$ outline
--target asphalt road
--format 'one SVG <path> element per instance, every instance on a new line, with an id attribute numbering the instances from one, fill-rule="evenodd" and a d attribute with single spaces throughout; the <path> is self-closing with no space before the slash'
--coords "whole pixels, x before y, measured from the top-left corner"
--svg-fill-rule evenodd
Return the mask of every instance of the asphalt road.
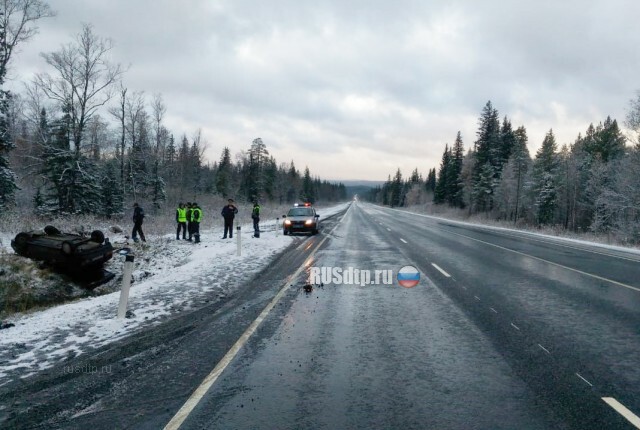
<path id="1" fill-rule="evenodd" d="M 0 428 L 160 428 L 179 419 L 182 429 L 305 429 L 309 428 L 462 429 L 613 429 L 635 428 L 623 415 L 623 406 L 638 414 L 640 406 L 640 255 L 506 231 L 480 228 L 359 203 L 328 221 L 321 235 L 300 239 L 262 274 L 247 283 L 234 297 L 172 320 L 132 338 L 88 354 L 84 362 L 96 365 L 112 364 L 113 371 L 104 375 L 63 375 L 53 370 L 0 390 L 0 404 L 10 406 L 0 411 Z M 319 268 L 397 271 L 410 264 L 422 273 L 419 285 L 404 289 L 396 283 L 350 284 L 326 277 L 308 293 L 301 288 Z"/>

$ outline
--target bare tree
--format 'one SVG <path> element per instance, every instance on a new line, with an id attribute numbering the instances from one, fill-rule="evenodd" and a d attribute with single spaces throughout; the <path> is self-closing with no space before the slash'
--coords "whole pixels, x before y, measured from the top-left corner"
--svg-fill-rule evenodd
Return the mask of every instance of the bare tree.
<path id="1" fill-rule="evenodd" d="M 633 131 L 635 135 L 636 144 L 640 147 L 640 91 L 638 91 L 636 99 L 632 99 L 630 102 L 630 109 L 628 113 L 626 118 L 625 125 Z"/>
<path id="2" fill-rule="evenodd" d="M 121 84 L 119 91 L 118 90 L 119 96 L 118 105 L 110 108 L 109 113 L 117 119 L 120 125 L 121 134 L 120 135 L 120 146 L 119 150 L 121 183 L 123 197 L 125 194 L 125 160 L 126 138 L 126 122 L 127 88 L 124 88 Z"/>
<path id="3" fill-rule="evenodd" d="M 166 105 L 165 105 L 161 94 L 157 93 L 158 94 L 154 94 L 151 105 L 154 124 L 155 144 L 155 152 L 156 158 L 160 158 L 161 154 L 163 140 L 167 134 L 162 124 L 163 119 L 166 112 Z"/>
<path id="4" fill-rule="evenodd" d="M 38 32 L 38 28 L 35 24 L 36 21 L 42 18 L 55 16 L 48 4 L 40 0 L 0 0 L 0 45 L 0 83 L 2 83 L 6 74 L 8 64 L 17 45 L 29 39 Z"/>
<path id="5" fill-rule="evenodd" d="M 43 17 L 54 16 L 48 5 L 40 0 L 0 0 L 0 208 L 4 208 L 8 204 L 14 203 L 15 192 L 18 188 L 16 184 L 17 179 L 9 164 L 8 155 L 15 145 L 10 132 L 11 121 L 15 120 L 11 115 L 11 98 L 9 92 L 5 91 L 3 87 L 8 65 L 16 46 L 32 37 L 38 30 L 34 22 Z"/>
<path id="6" fill-rule="evenodd" d="M 134 92 L 132 96 L 126 100 L 126 105 L 125 109 L 126 115 L 126 128 L 132 147 L 134 147 L 140 143 L 141 130 L 143 122 L 146 123 L 147 115 L 145 108 L 145 98 L 143 92 Z"/>
<path id="7" fill-rule="evenodd" d="M 56 75 L 52 76 L 46 73 L 36 75 L 35 81 L 43 90 L 48 97 L 58 102 L 62 108 L 68 110 L 71 117 L 71 129 L 72 139 L 71 146 L 78 155 L 82 148 L 82 139 L 87 123 L 97 110 L 112 98 L 112 87 L 120 78 L 123 73 L 122 67 L 118 64 L 111 63 L 107 57 L 109 52 L 112 48 L 112 41 L 95 35 L 91 26 L 86 23 L 74 42 L 65 45 L 57 52 L 41 54 L 47 63 L 55 69 Z"/>

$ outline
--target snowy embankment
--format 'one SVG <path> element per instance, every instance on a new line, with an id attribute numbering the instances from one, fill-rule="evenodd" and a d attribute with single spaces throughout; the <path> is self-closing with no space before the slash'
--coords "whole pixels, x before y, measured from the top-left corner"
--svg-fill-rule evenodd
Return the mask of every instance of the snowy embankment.
<path id="1" fill-rule="evenodd" d="M 78 356 L 88 349 L 101 346 L 129 335 L 149 325 L 161 322 L 168 316 L 218 300 L 226 295 L 231 295 L 240 282 L 246 281 L 268 265 L 294 239 L 274 230 L 274 221 L 264 223 L 261 238 L 252 239 L 252 227 L 248 224 L 242 226 L 242 256 L 237 256 L 237 238 L 222 240 L 218 232 L 202 230 L 202 243 L 197 245 L 183 240 L 177 241 L 173 235 L 149 239 L 149 247 L 143 248 L 132 247 L 140 252 L 134 273 L 128 308 L 133 313 L 132 317 L 120 320 L 116 318 L 120 292 L 80 300 L 41 311 L 22 315 L 17 314 L 5 321 L 15 326 L 0 331 L 0 387 L 16 377 L 25 377 L 50 367 L 61 360 Z M 347 204 L 318 209 L 323 218 L 342 211 Z M 113 259 L 124 259 L 120 255 Z"/>
<path id="2" fill-rule="evenodd" d="M 537 237 L 550 241 L 570 243 L 587 246 L 640 255 L 640 248 L 628 246 L 613 245 L 591 240 L 585 240 L 562 236 L 555 235 L 519 228 L 512 228 L 493 225 L 490 222 L 484 223 L 476 219 L 472 222 L 464 221 L 433 215 L 425 214 L 410 208 L 406 209 L 388 208 L 395 211 L 403 212 L 417 216 L 428 218 L 449 223 L 504 232 L 509 233 L 516 233 L 534 238 Z"/>

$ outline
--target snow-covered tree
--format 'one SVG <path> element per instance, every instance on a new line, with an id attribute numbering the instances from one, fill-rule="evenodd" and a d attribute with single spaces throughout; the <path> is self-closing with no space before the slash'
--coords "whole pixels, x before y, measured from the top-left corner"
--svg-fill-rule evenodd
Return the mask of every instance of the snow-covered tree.
<path id="1" fill-rule="evenodd" d="M 635 142 L 638 147 L 640 147 L 640 91 L 637 91 L 636 98 L 631 100 L 630 103 L 629 110 L 626 117 L 625 124 L 635 135 Z"/>
<path id="2" fill-rule="evenodd" d="M 25 42 L 38 32 L 38 28 L 35 24 L 41 18 L 55 15 L 46 2 L 39 0 L 2 0 L 0 4 L 0 210 L 14 201 L 14 196 L 17 189 L 15 172 L 9 167 L 8 152 L 15 148 L 9 125 L 10 119 L 9 105 L 11 101 L 11 94 L 4 89 L 5 78 L 13 54 L 17 46 Z"/>
<path id="3" fill-rule="evenodd" d="M 74 42 L 64 45 L 59 51 L 41 54 L 47 63 L 55 70 L 55 74 L 43 73 L 36 74 L 36 82 L 47 95 L 51 99 L 67 107 L 70 117 L 71 147 L 77 154 L 83 150 L 83 139 L 87 123 L 100 107 L 104 105 L 111 99 L 113 86 L 122 76 L 123 71 L 120 65 L 109 61 L 108 56 L 112 48 L 111 40 L 96 35 L 90 25 L 85 24 L 82 30 L 77 36 Z"/>
<path id="4" fill-rule="evenodd" d="M 558 202 L 558 180 L 557 176 L 558 162 L 557 145 L 552 129 L 546 135 L 542 145 L 536 154 L 536 157 L 533 164 L 533 181 L 532 188 L 536 211 L 536 216 L 538 224 L 546 224 L 553 223 Z"/>

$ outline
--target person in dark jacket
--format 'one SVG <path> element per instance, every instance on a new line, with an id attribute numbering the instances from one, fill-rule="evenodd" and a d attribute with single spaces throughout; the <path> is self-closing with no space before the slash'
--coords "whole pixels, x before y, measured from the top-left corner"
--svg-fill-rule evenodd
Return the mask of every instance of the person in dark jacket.
<path id="1" fill-rule="evenodd" d="M 143 232 L 141 227 L 143 222 L 144 216 L 144 212 L 143 208 L 139 206 L 137 202 L 133 204 L 134 209 L 133 218 L 134 226 L 132 232 L 132 238 L 134 242 L 138 242 L 137 234 L 139 234 L 142 241 L 146 242 L 145 236 Z"/>
<path id="2" fill-rule="evenodd" d="M 187 224 L 186 209 L 181 201 L 176 211 L 176 217 L 177 227 L 176 240 L 179 240 L 181 231 L 182 231 L 182 239 L 186 239 Z"/>
<path id="3" fill-rule="evenodd" d="M 185 207 L 186 211 L 187 226 L 188 238 L 189 241 L 192 241 L 192 226 L 191 222 L 192 212 L 192 204 L 191 202 L 187 202 Z"/>
<path id="4" fill-rule="evenodd" d="M 259 238 L 260 236 L 259 224 L 260 218 L 260 212 L 261 208 L 257 201 L 254 201 L 254 203 L 251 216 L 253 221 L 254 234 L 253 238 Z"/>
<path id="5" fill-rule="evenodd" d="M 191 216 L 191 220 L 190 225 L 192 225 L 192 232 L 195 239 L 195 243 L 200 243 L 200 239 L 199 226 L 202 219 L 203 214 L 201 209 L 198 204 L 194 202 L 192 205 Z"/>
<path id="6" fill-rule="evenodd" d="M 238 210 L 234 203 L 233 199 L 228 199 L 228 204 L 223 207 L 221 214 L 224 220 L 224 235 L 222 239 L 226 239 L 227 237 L 232 238 L 233 236 L 233 221 L 235 216 L 238 212 Z"/>

